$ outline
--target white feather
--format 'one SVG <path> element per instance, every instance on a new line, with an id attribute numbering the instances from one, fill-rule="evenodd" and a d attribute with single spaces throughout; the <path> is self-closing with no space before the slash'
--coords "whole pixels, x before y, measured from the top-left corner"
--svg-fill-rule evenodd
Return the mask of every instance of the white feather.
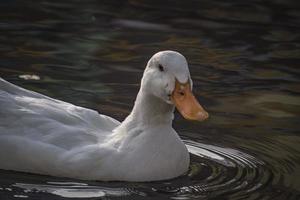
<path id="1" fill-rule="evenodd" d="M 3 169 L 83 179 L 98 180 L 152 181 L 172 178 L 180 175 L 187 171 L 189 164 L 189 153 L 172 126 L 174 106 L 165 102 L 162 98 L 149 94 L 149 90 L 162 90 L 158 87 L 149 89 L 152 84 L 143 81 L 132 112 L 122 123 L 107 116 L 101 115 L 94 111 L 51 98 L 35 92 L 27 90 L 12 84 L 0 78 L 0 168 Z M 183 56 L 175 52 L 173 54 L 169 51 L 153 57 L 158 63 L 161 57 L 166 68 L 170 64 L 176 65 L 173 69 L 169 69 L 168 81 L 173 81 L 177 78 L 186 80 L 190 78 L 186 62 Z M 146 69 L 143 79 L 152 76 Z M 181 68 L 174 63 L 176 59 L 180 61 Z M 171 59 L 171 64 L 167 61 L 168 55 Z M 153 92 L 161 95 L 162 92 Z M 152 79 L 156 78 L 155 72 Z M 181 75 L 176 77 L 176 73 Z M 175 77 L 170 78 L 171 74 Z"/>

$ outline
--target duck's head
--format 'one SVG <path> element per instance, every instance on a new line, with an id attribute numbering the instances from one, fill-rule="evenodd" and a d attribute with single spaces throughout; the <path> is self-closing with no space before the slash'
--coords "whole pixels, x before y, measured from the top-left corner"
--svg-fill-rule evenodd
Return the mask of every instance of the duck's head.
<path id="1" fill-rule="evenodd" d="M 208 114 L 199 103 L 192 93 L 192 88 L 193 86 L 187 62 L 184 56 L 177 52 L 173 51 L 161 51 L 152 56 L 152 58 L 148 61 L 146 69 L 145 69 L 141 85 L 143 91 L 153 95 L 159 98 L 165 102 L 165 103 L 175 105 L 178 110 L 184 118 L 192 120 L 202 121 L 208 118 Z"/>

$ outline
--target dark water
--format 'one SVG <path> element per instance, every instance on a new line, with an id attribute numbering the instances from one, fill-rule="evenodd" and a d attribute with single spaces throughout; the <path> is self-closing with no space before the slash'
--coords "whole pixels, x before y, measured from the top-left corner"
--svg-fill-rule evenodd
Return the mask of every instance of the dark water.
<path id="1" fill-rule="evenodd" d="M 0 199 L 90 199 L 144 199 L 148 198 L 165 199 L 300 199 L 300 137 L 299 133 L 300 111 L 300 8 L 296 1 L 227 1 L 223 0 L 215 1 L 158 1 L 132 0 L 128 1 L 58 0 L 53 1 L 13 0 L 0 2 L 0 76 L 23 87 L 78 105 L 91 108 L 121 120 L 130 112 L 137 92 L 144 67 L 151 55 L 160 50 L 170 49 L 180 51 L 188 60 L 195 87 L 196 95 L 210 114 L 210 119 L 202 123 L 187 122 L 176 113 L 174 126 L 188 146 L 191 153 L 191 168 L 188 174 L 173 180 L 149 183 L 91 182 L 0 170 Z"/>

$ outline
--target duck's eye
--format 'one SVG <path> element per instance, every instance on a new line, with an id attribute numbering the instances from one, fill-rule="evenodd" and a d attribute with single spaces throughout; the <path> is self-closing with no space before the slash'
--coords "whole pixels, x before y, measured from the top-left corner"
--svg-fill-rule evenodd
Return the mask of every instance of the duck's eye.
<path id="1" fill-rule="evenodd" d="M 164 67 L 161 65 L 159 65 L 159 69 L 161 72 L 164 71 Z"/>

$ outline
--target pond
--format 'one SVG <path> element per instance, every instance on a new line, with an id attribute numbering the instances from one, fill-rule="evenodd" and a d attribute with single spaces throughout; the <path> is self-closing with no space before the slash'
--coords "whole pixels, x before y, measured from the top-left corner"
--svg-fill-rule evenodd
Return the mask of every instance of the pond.
<path id="1" fill-rule="evenodd" d="M 168 49 L 179 51 L 187 58 L 194 83 L 194 92 L 201 103 L 210 114 L 210 118 L 202 123 L 186 121 L 176 112 L 173 125 L 188 147 L 191 155 L 191 165 L 188 173 L 175 179 L 148 183 L 85 181 L 0 170 L 0 199 L 102 199 L 266 199 L 300 199 L 300 134 L 299 130 L 300 114 L 300 18 L 299 5 L 292 1 L 239 1 L 229 2 L 224 0 L 212 1 L 207 0 L 195 1 L 162 1 L 131 0 L 127 1 L 65 0 L 24 1 L 18 0 L 0 2 L 0 76 L 5 79 L 22 87 L 77 105 L 93 109 L 122 121 L 130 112 L 139 88 L 139 83 L 147 61 L 155 52 Z"/>

